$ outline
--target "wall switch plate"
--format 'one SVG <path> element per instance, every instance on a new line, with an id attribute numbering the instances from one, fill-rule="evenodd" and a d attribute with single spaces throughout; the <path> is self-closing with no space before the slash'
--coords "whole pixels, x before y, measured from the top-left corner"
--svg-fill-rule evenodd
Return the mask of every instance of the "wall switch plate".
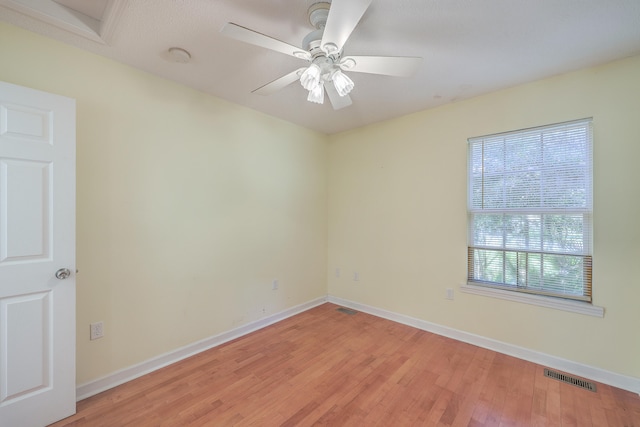
<path id="1" fill-rule="evenodd" d="M 359 274 L 358 272 L 354 272 L 353 279 L 355 281 L 359 281 Z"/>
<path id="2" fill-rule="evenodd" d="M 340 278 L 341 272 L 340 268 L 336 268 L 335 271 L 335 276 L 336 278 Z"/>
<path id="3" fill-rule="evenodd" d="M 277 279 L 274 279 L 272 282 L 272 290 L 277 290 L 279 287 L 279 283 Z"/>
<path id="4" fill-rule="evenodd" d="M 100 322 L 92 323 L 90 325 L 90 340 L 95 340 L 103 337 L 104 335 L 103 327 L 103 323 L 101 320 Z"/>

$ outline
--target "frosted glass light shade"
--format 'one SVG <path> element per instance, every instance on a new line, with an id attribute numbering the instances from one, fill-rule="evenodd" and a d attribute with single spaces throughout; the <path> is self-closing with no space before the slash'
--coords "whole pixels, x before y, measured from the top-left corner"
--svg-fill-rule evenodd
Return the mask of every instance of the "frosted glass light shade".
<path id="1" fill-rule="evenodd" d="M 313 89 L 309 91 L 309 94 L 307 100 L 314 103 L 323 104 L 324 100 L 324 86 L 322 83 L 318 83 Z"/>
<path id="2" fill-rule="evenodd" d="M 302 74 L 300 77 L 300 82 L 303 87 L 307 90 L 311 91 L 318 86 L 320 82 L 321 70 L 319 66 L 315 64 L 311 64 Z"/>
<path id="3" fill-rule="evenodd" d="M 340 96 L 344 96 L 348 94 L 354 87 L 353 81 L 339 70 L 338 70 L 333 73 L 332 78 L 335 87 L 337 92 Z"/>

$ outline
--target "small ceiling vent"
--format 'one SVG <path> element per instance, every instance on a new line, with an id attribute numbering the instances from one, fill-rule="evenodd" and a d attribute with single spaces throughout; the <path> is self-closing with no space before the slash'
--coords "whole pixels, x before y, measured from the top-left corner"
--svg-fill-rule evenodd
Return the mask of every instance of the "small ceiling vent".
<path id="1" fill-rule="evenodd" d="M 572 376 L 558 372 L 545 368 L 544 371 L 544 376 L 561 381 L 596 393 L 596 384 L 592 382 L 588 381 Z"/>

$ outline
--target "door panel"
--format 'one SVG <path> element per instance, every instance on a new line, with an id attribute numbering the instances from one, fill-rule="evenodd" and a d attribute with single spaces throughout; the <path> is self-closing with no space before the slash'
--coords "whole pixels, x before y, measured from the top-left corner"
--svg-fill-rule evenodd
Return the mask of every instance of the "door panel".
<path id="1" fill-rule="evenodd" d="M 7 103 L 0 106 L 0 137 L 11 138 L 18 141 L 25 141 L 45 143 L 49 144 L 52 143 L 52 136 L 50 132 L 53 115 L 51 111 L 43 110 L 36 108 Z"/>
<path id="2" fill-rule="evenodd" d="M 5 378 L 0 389 L 0 401 L 6 404 L 29 393 L 34 393 L 50 386 L 51 358 L 49 352 L 49 344 L 51 340 L 49 316 L 51 299 L 50 292 L 0 299 L 0 317 L 5 320 L 5 330 L 0 333 L 2 340 L 0 344 L 0 375 Z"/>
<path id="3" fill-rule="evenodd" d="M 63 280 L 56 279 L 56 271 L 63 267 L 75 272 L 75 100 L 1 82 L 0 84 L 0 424 L 11 426 L 44 426 L 75 413 L 75 274 Z"/>
<path id="4" fill-rule="evenodd" d="M 0 193 L 2 197 L 0 201 L 0 234 L 4 237 L 0 242 L 0 263 L 17 262 L 32 262 L 38 259 L 48 259 L 51 239 L 50 233 L 51 227 L 51 211 L 49 207 L 51 163 L 32 161 L 0 159 Z"/>

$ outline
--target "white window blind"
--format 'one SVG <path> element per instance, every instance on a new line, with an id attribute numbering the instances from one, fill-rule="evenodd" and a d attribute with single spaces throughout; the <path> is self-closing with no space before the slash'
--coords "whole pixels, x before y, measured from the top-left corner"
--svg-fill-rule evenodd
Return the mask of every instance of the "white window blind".
<path id="1" fill-rule="evenodd" d="M 591 119 L 468 139 L 468 282 L 475 284 L 586 301 L 591 301 L 591 280 L 592 154 Z"/>

